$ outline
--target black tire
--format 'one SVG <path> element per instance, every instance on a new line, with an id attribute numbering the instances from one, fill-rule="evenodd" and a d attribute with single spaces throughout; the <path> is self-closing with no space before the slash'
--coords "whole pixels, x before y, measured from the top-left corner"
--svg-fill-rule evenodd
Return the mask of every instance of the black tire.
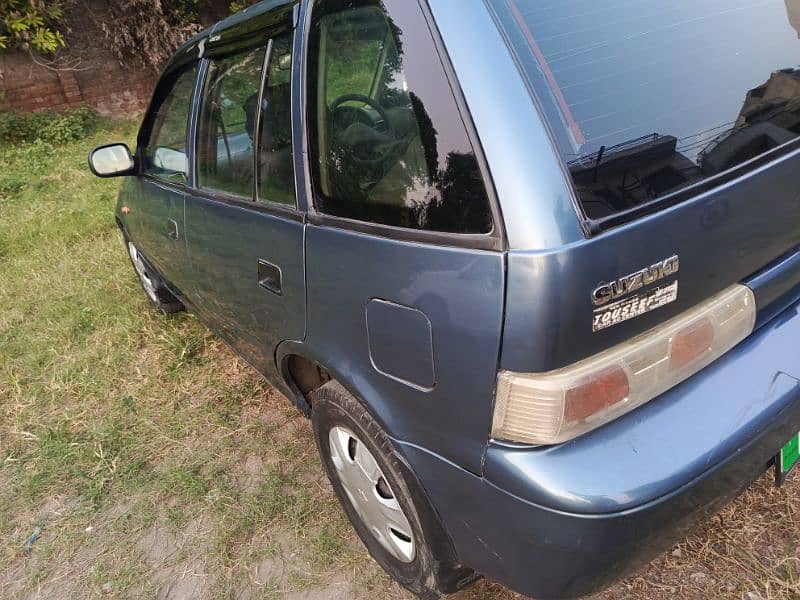
<path id="1" fill-rule="evenodd" d="M 123 235 L 127 254 L 142 288 L 151 304 L 158 312 L 165 314 L 173 314 L 185 310 L 185 306 L 169 290 L 165 284 L 163 279 L 144 257 L 140 255 L 135 245 L 129 240 L 127 236 Z"/>
<path id="2" fill-rule="evenodd" d="M 312 395 L 312 419 L 316 440 L 325 470 L 344 510 L 370 554 L 388 574 L 409 591 L 426 600 L 440 598 L 442 594 L 454 593 L 479 578 L 473 571 L 458 564 L 452 544 L 426 494 L 411 468 L 397 452 L 388 436 L 361 403 L 336 381 L 329 381 Z M 350 430 L 370 452 L 389 486 L 389 491 L 400 506 L 411 527 L 415 549 L 413 560 L 406 562 L 399 560 L 383 546 L 368 527 L 347 495 L 334 463 L 329 436 L 334 427 Z"/>

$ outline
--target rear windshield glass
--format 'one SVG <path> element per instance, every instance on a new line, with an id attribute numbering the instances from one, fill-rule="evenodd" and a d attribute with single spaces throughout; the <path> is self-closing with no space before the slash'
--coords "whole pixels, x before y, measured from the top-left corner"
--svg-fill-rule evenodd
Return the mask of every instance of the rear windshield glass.
<path id="1" fill-rule="evenodd" d="M 738 167 L 758 156 L 789 150 L 800 133 L 800 0 L 489 0 L 526 74 L 573 179 L 587 217 L 598 220 L 683 190 Z"/>

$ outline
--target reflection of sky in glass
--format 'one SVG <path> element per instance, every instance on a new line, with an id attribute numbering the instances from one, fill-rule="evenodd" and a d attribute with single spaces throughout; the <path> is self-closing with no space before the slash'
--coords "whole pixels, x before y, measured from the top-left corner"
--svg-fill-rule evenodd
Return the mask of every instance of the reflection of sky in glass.
<path id="1" fill-rule="evenodd" d="M 110 146 L 96 151 L 92 154 L 92 162 L 97 172 L 104 175 L 125 171 L 131 168 L 133 165 L 131 157 L 127 149 L 122 146 Z"/>
<path id="2" fill-rule="evenodd" d="M 565 98 L 565 126 L 573 118 L 586 142 L 580 147 L 563 150 L 569 159 L 655 132 L 679 138 L 679 149 L 692 158 L 720 133 L 734 125 L 748 91 L 766 82 L 774 70 L 800 67 L 800 0 L 610 0 L 600 3 L 595 0 L 508 0 L 521 14 Z"/>

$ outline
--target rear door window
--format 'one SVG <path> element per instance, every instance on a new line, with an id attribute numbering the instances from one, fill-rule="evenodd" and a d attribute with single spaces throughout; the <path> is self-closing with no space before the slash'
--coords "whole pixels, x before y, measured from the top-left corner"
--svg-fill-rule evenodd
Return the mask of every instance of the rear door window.
<path id="1" fill-rule="evenodd" d="M 272 39 L 263 96 L 261 104 L 261 111 L 258 162 L 258 199 L 263 202 L 270 202 L 294 207 L 296 203 L 292 141 L 291 78 L 292 52 L 292 34 L 286 34 Z"/>
<path id="2" fill-rule="evenodd" d="M 197 174 L 199 187 L 252 200 L 254 191 L 254 143 L 259 94 L 266 48 L 262 47 L 227 57 L 211 60 L 202 96 L 198 130 Z"/>
<path id="3" fill-rule="evenodd" d="M 354 220 L 420 230 L 454 233 L 484 234 L 493 231 L 491 209 L 476 158 L 425 21 L 416 2 L 394 0 L 325 0 L 315 3 L 309 43 L 308 94 L 310 159 L 317 211 Z"/>
<path id="4" fill-rule="evenodd" d="M 143 151 L 143 173 L 176 183 L 186 184 L 188 180 L 187 130 L 197 72 L 196 64 L 181 71 L 165 84 L 163 94 L 150 118 L 148 138 Z"/>
<path id="5" fill-rule="evenodd" d="M 724 175 L 749 169 L 753 159 L 793 148 L 800 129 L 800 0 L 642 0 L 610 1 L 562 0 L 542 3 L 536 0 L 489 0 L 530 82 L 572 178 L 587 217 L 599 219 L 669 196 Z"/>

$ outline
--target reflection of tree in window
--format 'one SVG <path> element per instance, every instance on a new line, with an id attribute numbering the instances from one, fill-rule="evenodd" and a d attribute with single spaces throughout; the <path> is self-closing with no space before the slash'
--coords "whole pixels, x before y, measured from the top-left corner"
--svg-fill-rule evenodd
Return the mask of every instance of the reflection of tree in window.
<path id="1" fill-rule="evenodd" d="M 198 156 L 199 169 L 198 173 L 201 187 L 212 189 L 247 198 L 253 198 L 253 134 L 254 124 L 248 113 L 252 113 L 252 97 L 257 97 L 265 48 L 259 48 L 245 53 L 212 61 L 203 97 L 200 121 L 200 140 Z"/>
<path id="2" fill-rule="evenodd" d="M 438 231 L 459 233 L 459 228 L 465 227 L 470 231 L 490 231 L 492 226 L 491 218 L 482 205 L 485 197 L 479 166 L 474 154 L 457 153 L 453 152 L 447 156 L 447 168 L 437 175 L 441 192 L 424 209 L 418 216 L 418 221 L 421 228 Z"/>
<path id="3" fill-rule="evenodd" d="M 319 184 L 322 195 L 318 202 L 323 212 L 349 218 L 415 229 L 433 229 L 449 232 L 486 232 L 491 230 L 491 220 L 477 162 L 471 153 L 448 155 L 447 167 L 440 173 L 439 135 L 421 97 L 411 89 L 405 71 L 402 29 L 385 13 L 382 3 L 370 2 L 359 3 L 349 2 L 346 9 L 322 17 L 317 25 L 319 38 L 319 71 L 310 75 L 312 82 L 324 83 L 317 99 L 319 130 L 311 136 L 320 145 Z M 475 185 L 475 193 L 449 178 L 456 174 L 464 178 L 465 185 Z M 474 211 L 465 205 L 475 203 Z"/>
<path id="4" fill-rule="evenodd" d="M 144 151 L 145 162 L 144 167 L 146 173 L 173 179 L 183 184 L 188 173 L 186 167 L 186 136 L 189 114 L 197 72 L 195 65 L 177 75 L 171 88 L 161 103 L 154 116 L 148 141 Z M 168 161 L 165 156 L 173 159 Z M 176 167 L 180 168 L 167 168 L 167 166 Z"/>
<path id="5" fill-rule="evenodd" d="M 272 49 L 262 104 L 261 127 L 258 158 L 259 184 L 259 199 L 287 205 L 295 205 L 294 169 L 292 147 L 291 92 L 291 52 L 292 38 L 290 34 L 273 39 Z"/>

